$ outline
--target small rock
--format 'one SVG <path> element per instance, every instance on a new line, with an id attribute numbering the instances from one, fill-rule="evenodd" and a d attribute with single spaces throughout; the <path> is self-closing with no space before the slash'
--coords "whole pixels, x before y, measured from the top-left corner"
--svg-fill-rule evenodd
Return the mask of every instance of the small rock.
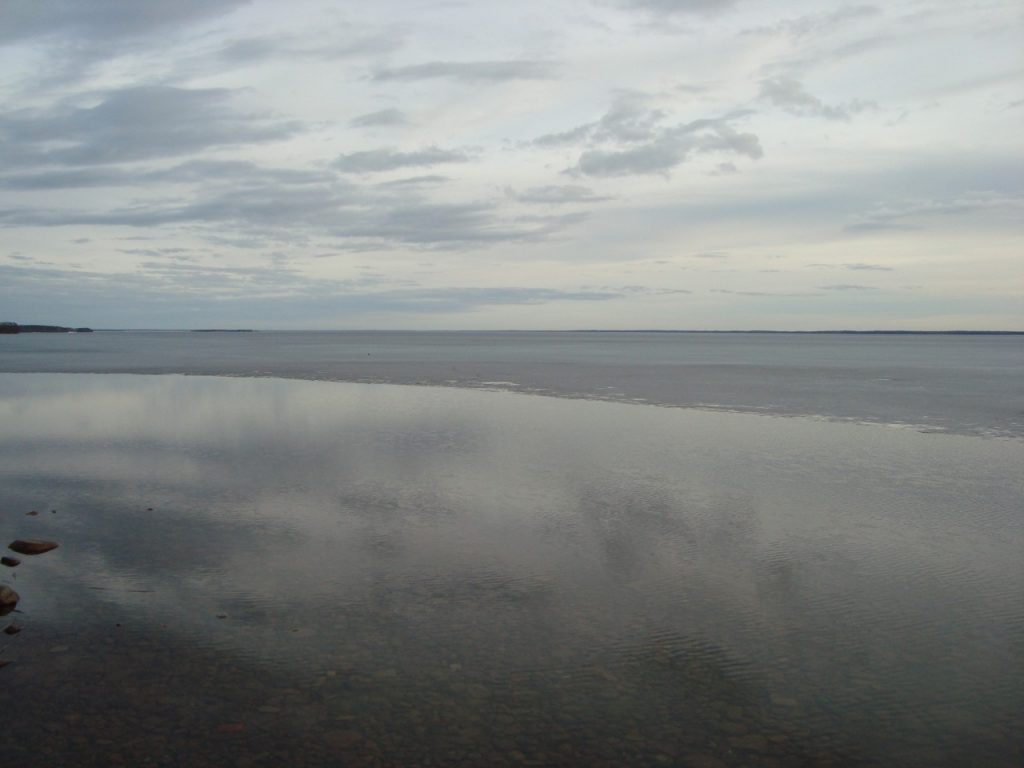
<path id="1" fill-rule="evenodd" d="M 8 556 L 0 557 L 0 564 L 9 567 L 15 567 L 20 564 L 21 561 L 17 558 L 12 557 Z"/>
<path id="2" fill-rule="evenodd" d="M 60 546 L 55 542 L 36 539 L 29 539 L 27 540 L 16 540 L 9 545 L 9 549 L 22 554 L 29 555 L 35 555 L 47 552 Z"/>
<path id="3" fill-rule="evenodd" d="M 6 586 L 0 586 L 0 616 L 13 611 L 19 600 L 19 594 L 12 589 Z"/>
<path id="4" fill-rule="evenodd" d="M 17 635 L 21 630 L 21 626 L 15 623 L 12 623 L 3 630 L 5 634 L 10 635 Z"/>
<path id="5" fill-rule="evenodd" d="M 33 510 L 26 513 L 26 516 L 36 516 L 39 514 L 37 510 Z"/>

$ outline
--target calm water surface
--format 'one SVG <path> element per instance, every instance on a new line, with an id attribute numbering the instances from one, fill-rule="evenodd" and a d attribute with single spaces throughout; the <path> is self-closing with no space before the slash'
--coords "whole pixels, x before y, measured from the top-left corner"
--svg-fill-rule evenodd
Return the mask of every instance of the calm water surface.
<path id="1" fill-rule="evenodd" d="M 941 432 L 1024 437 L 1024 336 L 634 333 L 582 332 L 263 332 L 255 333 L 103 332 L 91 334 L 27 334 L 0 337 L 0 372 L 44 372 L 167 373 L 274 377 L 500 389 L 571 397 L 905 425 Z"/>
<path id="2" fill-rule="evenodd" d="M 555 765 L 784 766 L 797 765 L 1008 766 L 1021 764 L 1024 703 L 1024 442 L 906 429 L 434 388 L 205 377 L 2 374 L 0 378 L 0 535 L 51 538 L 62 545 L 0 574 L 22 597 L 13 618 L 24 630 L 0 643 L 4 756 L 13 765 L 295 765 Z"/>

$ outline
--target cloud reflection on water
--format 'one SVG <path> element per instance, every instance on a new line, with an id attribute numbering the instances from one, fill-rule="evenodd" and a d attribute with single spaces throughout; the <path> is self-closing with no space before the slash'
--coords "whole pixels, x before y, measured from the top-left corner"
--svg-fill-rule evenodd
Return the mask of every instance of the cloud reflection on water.
<path id="1" fill-rule="evenodd" d="M 674 695 L 717 696 L 731 706 L 764 707 L 780 689 L 809 708 L 826 690 L 849 722 L 828 724 L 850 746 L 878 717 L 863 689 L 844 681 L 852 676 L 890 686 L 894 718 L 923 705 L 942 709 L 907 661 L 929 659 L 926 671 L 985 717 L 1004 716 L 1015 695 L 1003 665 L 1012 655 L 1012 597 L 1023 580 L 1013 561 L 1021 531 L 1011 512 L 1022 491 L 1011 470 L 1022 451 L 1016 442 L 898 432 L 877 428 L 423 388 L 195 377 L 4 375 L 0 378 L 0 464 L 4 469 L 3 508 L 13 516 L 45 499 L 59 514 L 6 521 L 9 531 L 41 530 L 63 542 L 60 554 L 18 571 L 25 612 L 40 632 L 97 631 L 114 617 L 176 645 L 198 647 L 278 676 L 346 663 L 356 670 L 392 669 L 412 686 L 424 671 L 455 666 L 481 681 L 512 680 L 542 688 L 558 678 L 582 696 L 599 674 L 627 691 L 653 690 L 670 713 Z M 968 498 L 986 511 L 970 519 L 960 513 Z M 966 535 L 974 548 L 955 546 Z M 989 703 L 976 705 L 982 687 Z"/>

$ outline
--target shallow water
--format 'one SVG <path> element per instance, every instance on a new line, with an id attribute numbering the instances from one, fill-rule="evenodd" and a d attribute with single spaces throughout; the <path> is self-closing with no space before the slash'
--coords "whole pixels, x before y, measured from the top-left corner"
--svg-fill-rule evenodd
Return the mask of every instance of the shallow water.
<path id="1" fill-rule="evenodd" d="M 6 758 L 16 765 L 809 765 L 1008 766 L 1022 763 L 1021 714 L 1024 710 L 1024 487 L 1022 442 L 848 424 L 432 388 L 204 377 L 0 374 L 0 536 L 53 538 L 61 547 L 0 574 L 18 593 L 20 634 L 0 642 L 0 685 Z"/>
<path id="2" fill-rule="evenodd" d="M 102 332 L 90 334 L 28 334 L 0 336 L 0 372 L 165 373 L 250 376 L 499 389 L 570 397 L 904 425 L 948 433 L 1024 437 L 1024 336 L 912 335 L 629 333 L 597 332 L 269 332 L 250 333 Z"/>

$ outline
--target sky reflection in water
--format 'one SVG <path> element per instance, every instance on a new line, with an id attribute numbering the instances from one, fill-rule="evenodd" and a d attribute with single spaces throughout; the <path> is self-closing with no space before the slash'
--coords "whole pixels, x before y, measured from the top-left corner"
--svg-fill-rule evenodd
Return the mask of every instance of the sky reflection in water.
<path id="1" fill-rule="evenodd" d="M 1020 753 L 1019 714 L 1024 710 L 1022 520 L 1022 442 L 919 433 L 889 428 L 414 387 L 168 376 L 158 377 L 0 374 L 0 507 L 4 536 L 55 538 L 62 547 L 1 575 L 20 592 L 22 633 L 5 644 L 4 690 L 19 702 L 11 727 L 21 759 L 126 760 L 187 754 L 314 764 L 508 763 L 693 764 L 712 758 L 752 765 L 886 762 L 896 756 L 905 764 L 1011 763 Z"/>

